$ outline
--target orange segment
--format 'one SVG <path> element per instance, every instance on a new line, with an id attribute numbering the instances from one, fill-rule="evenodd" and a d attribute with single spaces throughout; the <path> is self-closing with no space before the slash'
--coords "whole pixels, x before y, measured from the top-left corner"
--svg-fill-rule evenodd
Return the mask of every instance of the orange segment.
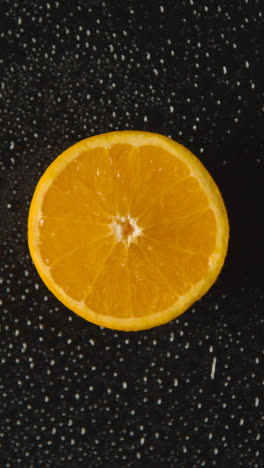
<path id="1" fill-rule="evenodd" d="M 146 210 L 152 202 L 153 198 L 159 197 L 171 187 L 183 180 L 190 174 L 190 170 L 186 164 L 178 158 L 171 157 L 171 153 L 163 149 L 163 148 L 151 145 L 144 145 L 137 149 L 136 156 L 137 160 L 136 177 L 135 183 L 137 188 L 135 196 L 131 205 L 131 216 L 136 217 Z"/>
<path id="2" fill-rule="evenodd" d="M 165 323 L 183 313 L 192 303 L 206 292 L 216 279 L 223 265 L 228 243 L 228 221 L 224 203 L 217 187 L 211 177 L 194 155 L 177 143 L 163 136 L 145 132 L 124 131 L 111 133 L 89 138 L 68 149 L 51 164 L 38 183 L 31 204 L 28 223 L 29 246 L 32 258 L 41 277 L 51 291 L 69 308 L 91 322 L 111 328 L 123 330 L 136 330 L 145 329 Z"/>
<path id="3" fill-rule="evenodd" d="M 158 263 L 152 262 L 151 258 L 147 253 L 143 251 L 140 244 L 132 243 L 128 251 L 128 263 L 129 279 L 131 287 L 133 317 L 147 317 L 161 311 L 165 310 L 178 299 L 176 291 L 172 289 L 163 274 Z"/>
<path id="4" fill-rule="evenodd" d="M 193 177 L 187 177 L 187 178 L 177 183 L 172 187 L 165 188 L 163 192 L 150 200 L 144 212 L 139 217 L 145 226 L 156 224 L 160 224 L 161 220 L 169 222 L 170 223 L 181 218 L 187 218 L 196 214 L 208 208 L 209 206 L 209 200 L 208 198 L 202 189 L 198 181 Z"/>
<path id="5" fill-rule="evenodd" d="M 93 203 L 102 208 L 107 212 L 112 214 L 118 212 L 123 215 L 128 213 L 129 199 L 130 192 L 132 189 L 134 179 L 133 174 L 135 163 L 135 158 L 131 157 L 134 147 L 128 144 L 116 144 L 105 148 L 99 147 L 82 153 L 72 161 L 59 177 L 66 182 L 65 191 L 69 190 L 69 186 L 77 189 L 80 196 L 87 197 L 87 200 L 92 200 Z"/>
<path id="6" fill-rule="evenodd" d="M 166 243 L 179 249 L 185 249 L 206 254 L 209 256 L 214 251 L 216 240 L 216 232 L 217 228 L 215 216 L 211 209 L 205 207 L 204 211 L 197 212 L 190 216 L 181 216 L 173 218 L 169 221 L 167 217 L 164 219 L 161 215 L 160 222 L 156 216 L 155 223 L 151 225 L 148 225 L 144 231 L 145 236 L 149 237 L 162 243 Z"/>
<path id="7" fill-rule="evenodd" d="M 133 315 L 131 300 L 130 285 L 128 276 L 127 261 L 127 250 L 123 241 L 115 244 L 107 259 L 102 263 L 90 292 L 84 300 L 86 305 L 94 310 L 96 313 L 104 315 L 108 317 L 112 315 L 121 319 L 127 319 Z"/>
<path id="8" fill-rule="evenodd" d="M 207 272 L 209 267 L 208 262 L 208 255 L 204 255 L 190 250 L 180 248 L 173 245 L 157 241 L 152 239 L 142 238 L 140 241 L 141 248 L 145 251 L 152 260 L 153 264 L 162 274 L 172 289 L 180 296 L 186 294 L 192 287 L 196 283 L 202 279 Z"/>
<path id="9" fill-rule="evenodd" d="M 98 267 L 98 258 L 103 263 L 108 256 L 114 244 L 113 238 L 107 237 L 96 242 L 92 245 L 85 247 L 76 246 L 73 250 L 67 252 L 64 257 L 59 257 L 50 268 L 50 274 L 52 279 L 64 292 L 75 300 L 83 301 L 90 290 L 96 279 Z"/>
<path id="10" fill-rule="evenodd" d="M 78 248 L 85 247 L 89 247 L 90 250 L 95 248 L 94 243 L 99 240 L 103 240 L 105 237 L 110 235 L 109 224 L 91 224 L 91 222 L 82 221 L 73 219 L 72 221 L 67 217 L 65 215 L 65 220 L 56 217 L 52 218 L 46 216 L 41 218 L 38 228 L 39 230 L 39 248 L 41 256 L 47 266 L 52 265 L 54 261 L 62 258 L 69 252 Z"/>

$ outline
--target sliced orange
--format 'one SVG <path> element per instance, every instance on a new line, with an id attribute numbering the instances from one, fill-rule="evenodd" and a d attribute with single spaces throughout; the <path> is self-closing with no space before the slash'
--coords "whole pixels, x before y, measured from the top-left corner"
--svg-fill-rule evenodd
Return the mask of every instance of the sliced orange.
<path id="1" fill-rule="evenodd" d="M 31 256 L 43 281 L 58 299 L 70 309 L 89 321 L 102 326 L 120 330 L 138 330 L 150 328 L 167 322 L 183 313 L 190 305 L 204 294 L 215 281 L 222 267 L 227 251 L 229 227 L 225 205 L 216 184 L 199 160 L 184 147 L 169 138 L 153 133 L 134 131 L 120 131 L 92 137 L 78 143 L 61 154 L 48 168 L 37 185 L 30 208 L 28 224 L 28 237 Z"/>

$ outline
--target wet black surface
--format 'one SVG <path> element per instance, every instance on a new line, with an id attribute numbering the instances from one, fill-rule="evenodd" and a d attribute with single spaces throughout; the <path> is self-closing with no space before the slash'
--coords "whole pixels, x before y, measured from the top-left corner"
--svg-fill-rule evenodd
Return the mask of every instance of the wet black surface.
<path id="1" fill-rule="evenodd" d="M 11 467 L 148 467 L 225 467 L 262 468 L 264 464 L 263 443 L 264 336 L 263 165 L 264 160 L 263 115 L 263 14 L 260 2 L 199 2 L 192 1 L 140 2 L 58 1 L 50 3 L 6 0 L 1 3 L 0 36 L 1 95 L 0 118 L 1 133 L 0 148 L 1 284 L 0 467 Z M 180 318 L 164 326 L 144 332 L 126 334 L 100 328 L 84 321 L 62 306 L 49 292 L 41 281 L 29 257 L 26 229 L 29 204 L 37 181 L 50 162 L 67 147 L 88 136 L 116 129 L 151 130 L 167 135 L 185 145 L 197 155 L 212 174 L 223 193 L 230 219 L 231 234 L 228 258 L 218 281 L 206 296 Z"/>

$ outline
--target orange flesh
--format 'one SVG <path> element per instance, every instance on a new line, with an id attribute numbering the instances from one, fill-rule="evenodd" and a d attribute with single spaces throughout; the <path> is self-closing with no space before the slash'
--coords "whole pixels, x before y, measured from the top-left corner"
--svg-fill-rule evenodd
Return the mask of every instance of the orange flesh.
<path id="1" fill-rule="evenodd" d="M 210 207 L 209 200 L 197 179 L 192 176 L 187 165 L 181 160 L 162 148 L 147 145 L 136 148 L 128 144 L 114 144 L 106 148 L 97 148 L 84 151 L 58 174 L 44 196 L 42 207 L 42 214 L 38 227 L 39 231 L 38 244 L 42 260 L 49 269 L 51 277 L 71 298 L 83 302 L 95 313 L 123 318 L 146 316 L 167 309 L 174 304 L 208 273 L 211 255 L 216 245 L 217 225 L 215 215 Z"/>

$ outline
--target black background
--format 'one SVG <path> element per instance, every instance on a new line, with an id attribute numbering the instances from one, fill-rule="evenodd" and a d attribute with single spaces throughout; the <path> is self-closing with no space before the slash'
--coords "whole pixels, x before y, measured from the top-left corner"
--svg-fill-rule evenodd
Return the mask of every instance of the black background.
<path id="1" fill-rule="evenodd" d="M 259 1 L 221 1 L 169 0 L 157 2 L 57 0 L 49 3 L 29 0 L 2 0 L 0 24 L 1 107 L 0 169 L 1 233 L 1 296 L 0 467 L 11 467 L 98 467 L 197 468 L 228 467 L 263 468 L 264 389 L 263 190 L 264 133 L 263 128 L 263 10 Z M 184 144 L 198 156 L 211 173 L 222 191 L 229 215 L 231 232 L 228 257 L 219 279 L 206 296 L 180 318 L 168 324 L 145 332 L 129 333 L 116 332 L 89 324 L 62 306 L 49 292 L 40 279 L 30 259 L 27 244 L 27 220 L 29 204 L 39 177 L 55 157 L 79 139 L 117 129 L 133 129 L 153 131 L 167 135 Z"/>

